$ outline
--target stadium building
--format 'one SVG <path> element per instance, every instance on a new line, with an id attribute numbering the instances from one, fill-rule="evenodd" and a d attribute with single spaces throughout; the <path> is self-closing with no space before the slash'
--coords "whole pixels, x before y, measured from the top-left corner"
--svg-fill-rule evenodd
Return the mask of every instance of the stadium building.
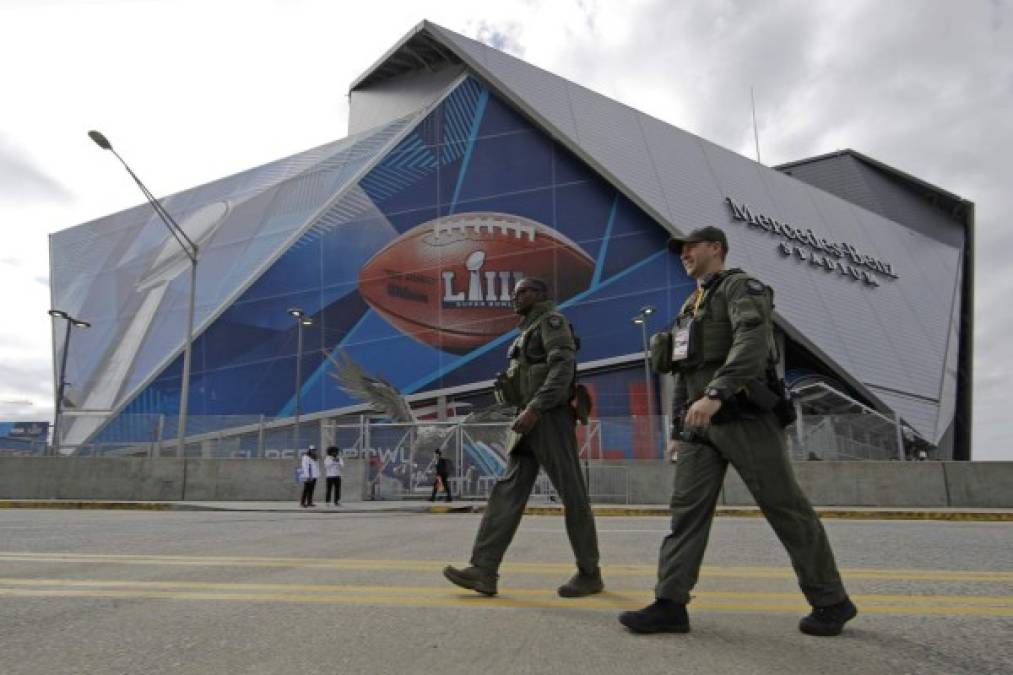
<path id="1" fill-rule="evenodd" d="M 877 446 L 876 433 L 897 440 L 901 432 L 936 449 L 938 458 L 970 459 L 974 204 L 855 151 L 846 150 L 769 168 L 476 41 L 423 21 L 350 85 L 349 135 L 341 140 L 167 197 L 161 201 L 200 248 L 188 414 L 194 435 L 258 420 L 292 417 L 298 401 L 304 419 L 328 419 L 362 410 L 329 376 L 340 353 L 442 414 L 485 402 L 514 332 L 508 290 L 521 275 L 545 277 L 581 337 L 581 379 L 595 391 L 597 417 L 622 421 L 665 412 L 666 386 L 646 396 L 642 328 L 630 321 L 649 305 L 646 334 L 663 329 L 694 285 L 665 246 L 668 235 L 715 223 L 729 235 L 731 264 L 774 286 L 782 368 L 797 393 L 804 424 L 829 424 L 844 444 Z M 189 261 L 148 204 L 54 233 L 50 238 L 53 306 L 92 323 L 90 331 L 75 331 L 67 363 L 67 391 L 59 445 L 64 448 L 175 438 L 190 287 Z M 601 439 L 605 457 L 657 457 L 660 445 L 642 430 L 615 425 Z M 63 327 L 54 326 L 54 364 L 63 357 Z M 313 323 L 301 328 L 287 311 L 301 308 Z M 804 451 L 807 430 L 795 429 Z"/>

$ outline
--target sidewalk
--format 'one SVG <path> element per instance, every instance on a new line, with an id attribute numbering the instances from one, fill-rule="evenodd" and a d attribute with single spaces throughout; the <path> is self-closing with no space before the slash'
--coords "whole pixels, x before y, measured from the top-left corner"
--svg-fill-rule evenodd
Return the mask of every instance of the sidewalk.
<path id="1" fill-rule="evenodd" d="M 320 504 L 313 508 L 304 509 L 294 502 L 192 501 L 167 501 L 161 502 L 78 500 L 0 500 L 0 508 L 33 509 L 90 509 L 113 510 L 261 512 L 294 512 L 319 515 L 400 513 L 429 514 L 480 513 L 485 509 L 485 501 L 430 502 L 414 500 L 396 501 L 368 501 L 346 502 L 338 508 Z M 815 507 L 822 519 L 891 520 L 930 520 L 996 522 L 1013 522 L 1013 509 L 917 507 L 835 507 Z M 596 516 L 603 517 L 619 516 L 624 517 L 669 517 L 668 505 L 596 504 L 592 507 Z M 763 517 L 757 506 L 719 506 L 716 513 L 720 517 Z M 548 501 L 532 500 L 524 512 L 529 515 L 562 515 L 562 506 Z"/>

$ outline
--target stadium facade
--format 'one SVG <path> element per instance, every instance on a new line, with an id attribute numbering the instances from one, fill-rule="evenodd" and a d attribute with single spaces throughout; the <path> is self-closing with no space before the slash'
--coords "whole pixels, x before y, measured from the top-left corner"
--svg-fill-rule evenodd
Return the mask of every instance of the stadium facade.
<path id="1" fill-rule="evenodd" d="M 301 406 L 306 416 L 339 415 L 356 405 L 327 376 L 339 351 L 421 400 L 477 403 L 484 400 L 513 333 L 507 290 L 524 273 L 546 277 L 582 338 L 581 377 L 595 391 L 597 416 L 618 417 L 647 414 L 641 330 L 630 322 L 642 306 L 656 307 L 649 330 L 661 330 L 694 285 L 664 245 L 669 234 L 712 223 L 728 232 L 732 263 L 775 287 L 783 370 L 792 383 L 820 381 L 823 392 L 901 421 L 946 458 L 970 459 L 973 204 L 849 149 L 770 168 L 438 25 L 423 21 L 351 85 L 348 138 L 164 198 L 163 203 L 200 247 L 189 416 L 192 420 L 277 418 L 294 414 L 297 326 L 286 310 L 299 306 L 315 321 L 303 331 Z M 68 361 L 68 417 L 61 425 L 60 446 L 151 439 L 155 419 L 172 426 L 178 411 L 189 284 L 188 261 L 149 206 L 143 205 L 50 235 L 52 305 L 92 322 L 91 330 L 75 333 Z M 648 456 L 629 438 L 604 439 L 607 455 Z M 54 329 L 54 364 L 62 357 L 63 329 Z"/>

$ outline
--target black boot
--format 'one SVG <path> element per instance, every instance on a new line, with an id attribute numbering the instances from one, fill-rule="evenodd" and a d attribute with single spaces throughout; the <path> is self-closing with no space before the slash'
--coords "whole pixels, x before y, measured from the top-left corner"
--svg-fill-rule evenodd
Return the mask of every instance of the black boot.
<path id="1" fill-rule="evenodd" d="M 562 597 L 581 597 L 602 592 L 604 586 L 599 567 L 595 567 L 592 572 L 585 572 L 580 570 L 575 574 L 564 584 L 557 589 L 558 594 Z"/>
<path id="2" fill-rule="evenodd" d="M 497 584 L 498 574 L 478 567 L 472 566 L 463 569 L 459 569 L 452 566 L 446 566 L 443 571 L 444 577 L 456 585 L 489 596 L 497 595 Z"/>
<path id="3" fill-rule="evenodd" d="M 836 604 L 824 607 L 815 607 L 809 615 L 801 619 L 799 623 L 799 630 L 806 634 L 817 636 L 835 636 L 841 633 L 845 623 L 855 617 L 858 612 L 856 607 L 848 597 Z"/>
<path id="4" fill-rule="evenodd" d="M 665 599 L 657 599 L 654 603 L 640 610 L 623 612 L 619 617 L 619 621 L 631 631 L 637 633 L 688 633 L 690 629 L 686 605 Z"/>

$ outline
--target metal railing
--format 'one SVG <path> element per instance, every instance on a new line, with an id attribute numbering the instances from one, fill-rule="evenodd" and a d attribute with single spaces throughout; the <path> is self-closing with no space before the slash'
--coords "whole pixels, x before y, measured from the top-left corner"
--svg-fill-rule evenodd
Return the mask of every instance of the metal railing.
<path id="1" fill-rule="evenodd" d="M 312 442 L 322 449 L 334 444 L 349 452 L 375 451 L 385 465 L 391 463 L 391 453 L 398 454 L 399 475 L 412 477 L 401 480 L 399 491 L 391 485 L 378 485 L 379 494 L 422 495 L 431 483 L 426 469 L 431 456 L 415 457 L 418 433 L 410 431 L 412 426 L 373 422 L 366 417 L 328 417 L 317 414 L 314 419 L 302 418 L 297 439 L 292 418 L 269 418 L 262 416 L 191 416 L 183 456 L 207 458 L 294 458 Z M 829 410 L 826 397 L 838 394 L 808 391 L 822 395 L 820 399 L 799 400 L 800 421 L 786 429 L 786 442 L 792 460 L 888 460 L 903 457 L 898 422 L 848 399 L 849 410 Z M 583 460 L 665 459 L 670 420 L 668 416 L 602 417 L 576 429 Z M 452 485 L 456 493 L 479 497 L 487 495 L 498 471 L 506 463 L 501 448 L 505 441 L 506 425 L 470 425 L 464 428 L 453 422 L 420 424 L 425 428 L 455 429 L 446 438 L 453 454 L 444 453 L 457 466 Z M 61 454 L 82 457 L 121 456 L 154 457 L 177 457 L 174 415 L 135 415 L 122 422 L 135 432 L 131 441 L 92 443 L 62 448 Z M 0 454 L 41 454 L 43 447 L 34 447 Z"/>
<path id="2" fill-rule="evenodd" d="M 388 500 L 432 497 L 435 478 L 434 450 L 439 448 L 452 465 L 448 483 L 452 494 L 457 499 L 486 499 L 507 465 L 506 445 L 510 424 L 492 423 L 462 425 L 453 422 L 411 424 L 376 422 L 361 418 L 358 424 L 336 423 L 325 425 L 324 442 L 342 447 L 345 457 L 366 459 L 367 463 L 362 498 L 369 500 Z M 601 420 L 592 420 L 578 435 L 579 455 L 591 498 L 628 501 L 628 480 L 626 467 L 602 465 Z M 533 499 L 555 499 L 555 491 L 544 472 L 540 472 L 532 492 Z"/>

